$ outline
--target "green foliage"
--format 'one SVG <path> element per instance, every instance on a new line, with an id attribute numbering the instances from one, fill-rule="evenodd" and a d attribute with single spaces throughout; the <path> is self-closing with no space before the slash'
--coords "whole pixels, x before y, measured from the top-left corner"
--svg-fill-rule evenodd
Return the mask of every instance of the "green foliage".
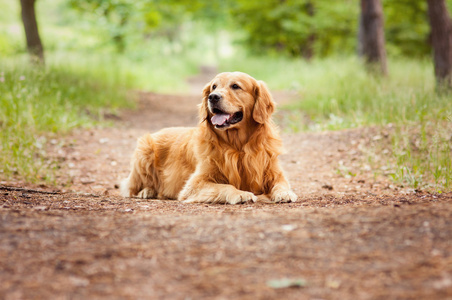
<path id="1" fill-rule="evenodd" d="M 356 36 L 358 7 L 355 1 L 342 0 L 333 2 L 324 0 L 320 1 L 289 1 L 270 0 L 257 2 L 238 0 L 237 5 L 232 8 L 232 14 L 240 26 L 247 32 L 246 41 L 253 51 L 261 54 L 270 50 L 275 50 L 297 56 L 304 54 L 312 48 L 320 55 L 326 55 L 336 52 L 349 51 L 354 48 L 353 41 Z"/>
<path id="2" fill-rule="evenodd" d="M 24 52 L 25 48 L 23 44 L 24 43 L 23 30 L 22 24 L 15 22 L 19 18 L 20 14 L 18 7 L 18 1 L 14 1 L 0 0 L 0 7 L 3 7 L 0 10 L 0 57 L 3 56 L 12 55 L 17 53 Z"/>
<path id="3" fill-rule="evenodd" d="M 85 1 L 69 0 L 68 6 L 83 15 L 92 25 L 107 29 L 108 33 L 108 40 L 115 44 L 117 52 L 121 53 L 125 51 L 128 45 L 139 37 L 145 40 L 150 37 L 152 38 L 164 35 L 170 40 L 180 39 L 179 33 L 181 25 L 188 21 L 186 16 L 190 10 L 188 4 L 178 0 L 166 1 L 162 0 L 146 1 L 120 0 L 91 0 Z"/>
<path id="4" fill-rule="evenodd" d="M 94 115 L 97 119 L 102 119 L 103 113 L 107 110 L 113 110 L 130 105 L 126 98 L 126 90 L 120 86 L 122 82 L 127 82 L 127 78 L 120 77 L 118 70 L 112 70 L 112 65 L 95 64 L 91 61 L 74 61 L 70 64 L 53 64 L 50 60 L 46 69 L 29 67 L 25 60 L 0 60 L 0 154 L 1 177 L 18 175 L 31 181 L 44 180 L 51 180 L 52 174 L 51 170 L 56 167 L 55 163 L 47 160 L 45 150 L 49 137 L 56 133 L 63 133 L 75 127 L 95 125 Z"/>
<path id="5" fill-rule="evenodd" d="M 387 41 L 387 50 L 390 55 L 418 56 L 430 54 L 429 36 L 430 30 L 427 15 L 427 1 L 423 0 L 382 0 L 383 4 L 385 17 L 385 37 Z"/>
<path id="6" fill-rule="evenodd" d="M 132 1 L 108 0 L 90 0 L 82 1 L 70 0 L 69 5 L 73 8 L 83 13 L 89 12 L 89 13 L 98 23 L 107 27 L 111 39 L 114 43 L 119 53 L 124 52 L 126 47 L 125 36 L 128 33 L 127 26 L 130 21 L 131 15 L 134 10 Z"/>

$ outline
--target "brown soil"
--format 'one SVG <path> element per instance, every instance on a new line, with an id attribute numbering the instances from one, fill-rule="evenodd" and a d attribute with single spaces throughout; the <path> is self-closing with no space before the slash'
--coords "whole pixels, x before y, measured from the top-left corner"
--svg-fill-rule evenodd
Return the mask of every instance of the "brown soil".
<path id="1" fill-rule="evenodd" d="M 117 183 L 128 174 L 129 161 L 138 136 L 167 126 L 196 126 L 196 106 L 200 99 L 197 95 L 181 96 L 140 93 L 139 110 L 123 112 L 113 127 L 77 130 L 72 135 L 54 143 L 51 153 L 63 166 L 56 193 L 51 193 L 55 188 L 20 183 L 2 182 L 0 189 L 0 299 L 198 299 L 202 298 L 227 299 L 452 299 L 452 194 L 431 194 L 395 186 L 365 164 L 370 141 L 376 140 L 372 129 L 317 133 L 282 134 L 287 152 L 280 159 L 298 196 L 300 202 L 285 204 L 206 205 L 154 200 L 125 199 L 118 195 Z M 11 186 L 29 188 L 15 191 Z M 283 279 L 288 282 L 270 282 Z M 285 118 L 282 111 L 278 119 Z"/>

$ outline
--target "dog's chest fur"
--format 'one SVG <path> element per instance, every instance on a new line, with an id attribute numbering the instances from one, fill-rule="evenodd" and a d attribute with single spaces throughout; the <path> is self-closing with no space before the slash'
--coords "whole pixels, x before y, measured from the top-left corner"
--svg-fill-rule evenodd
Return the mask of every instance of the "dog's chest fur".
<path id="1" fill-rule="evenodd" d="M 218 151 L 218 147 L 212 147 L 212 157 L 215 157 L 214 162 L 216 169 L 213 173 L 212 176 L 217 183 L 230 184 L 240 190 L 249 191 L 255 194 L 260 194 L 269 193 L 266 190 L 266 183 L 265 172 L 268 168 L 271 161 L 270 156 L 262 149 L 258 151 L 248 148 L 239 151 L 230 147 L 226 151 L 223 147 L 221 151 Z"/>

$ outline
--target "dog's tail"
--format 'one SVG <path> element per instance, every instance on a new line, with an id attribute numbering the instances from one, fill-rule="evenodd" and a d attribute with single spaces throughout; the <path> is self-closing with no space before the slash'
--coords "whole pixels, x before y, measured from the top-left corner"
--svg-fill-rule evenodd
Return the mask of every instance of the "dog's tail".
<path id="1" fill-rule="evenodd" d="M 131 171 L 128 177 L 121 182 L 120 187 L 121 196 L 130 197 L 136 196 L 143 188 L 148 188 L 154 190 L 158 187 L 158 178 L 155 166 L 155 154 L 154 150 L 155 144 L 152 135 L 148 134 L 138 139 L 138 144 L 132 159 L 131 166 Z"/>

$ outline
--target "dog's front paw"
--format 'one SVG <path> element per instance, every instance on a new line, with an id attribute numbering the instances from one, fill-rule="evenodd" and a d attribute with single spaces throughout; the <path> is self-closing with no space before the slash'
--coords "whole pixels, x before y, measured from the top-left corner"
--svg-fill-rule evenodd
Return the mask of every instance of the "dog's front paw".
<path id="1" fill-rule="evenodd" d="M 298 198 L 296 194 L 289 190 L 279 190 L 274 192 L 273 191 L 271 198 L 273 202 L 280 203 L 296 202 Z"/>
<path id="2" fill-rule="evenodd" d="M 138 198 L 147 199 L 155 198 L 155 191 L 153 189 L 149 188 L 144 188 L 144 189 L 140 191 L 137 195 Z"/>
<path id="3" fill-rule="evenodd" d="M 249 192 L 244 192 L 240 191 L 242 192 L 236 193 L 226 198 L 226 203 L 231 204 L 236 204 L 250 202 L 256 202 L 257 200 L 257 198 L 253 193 Z"/>

